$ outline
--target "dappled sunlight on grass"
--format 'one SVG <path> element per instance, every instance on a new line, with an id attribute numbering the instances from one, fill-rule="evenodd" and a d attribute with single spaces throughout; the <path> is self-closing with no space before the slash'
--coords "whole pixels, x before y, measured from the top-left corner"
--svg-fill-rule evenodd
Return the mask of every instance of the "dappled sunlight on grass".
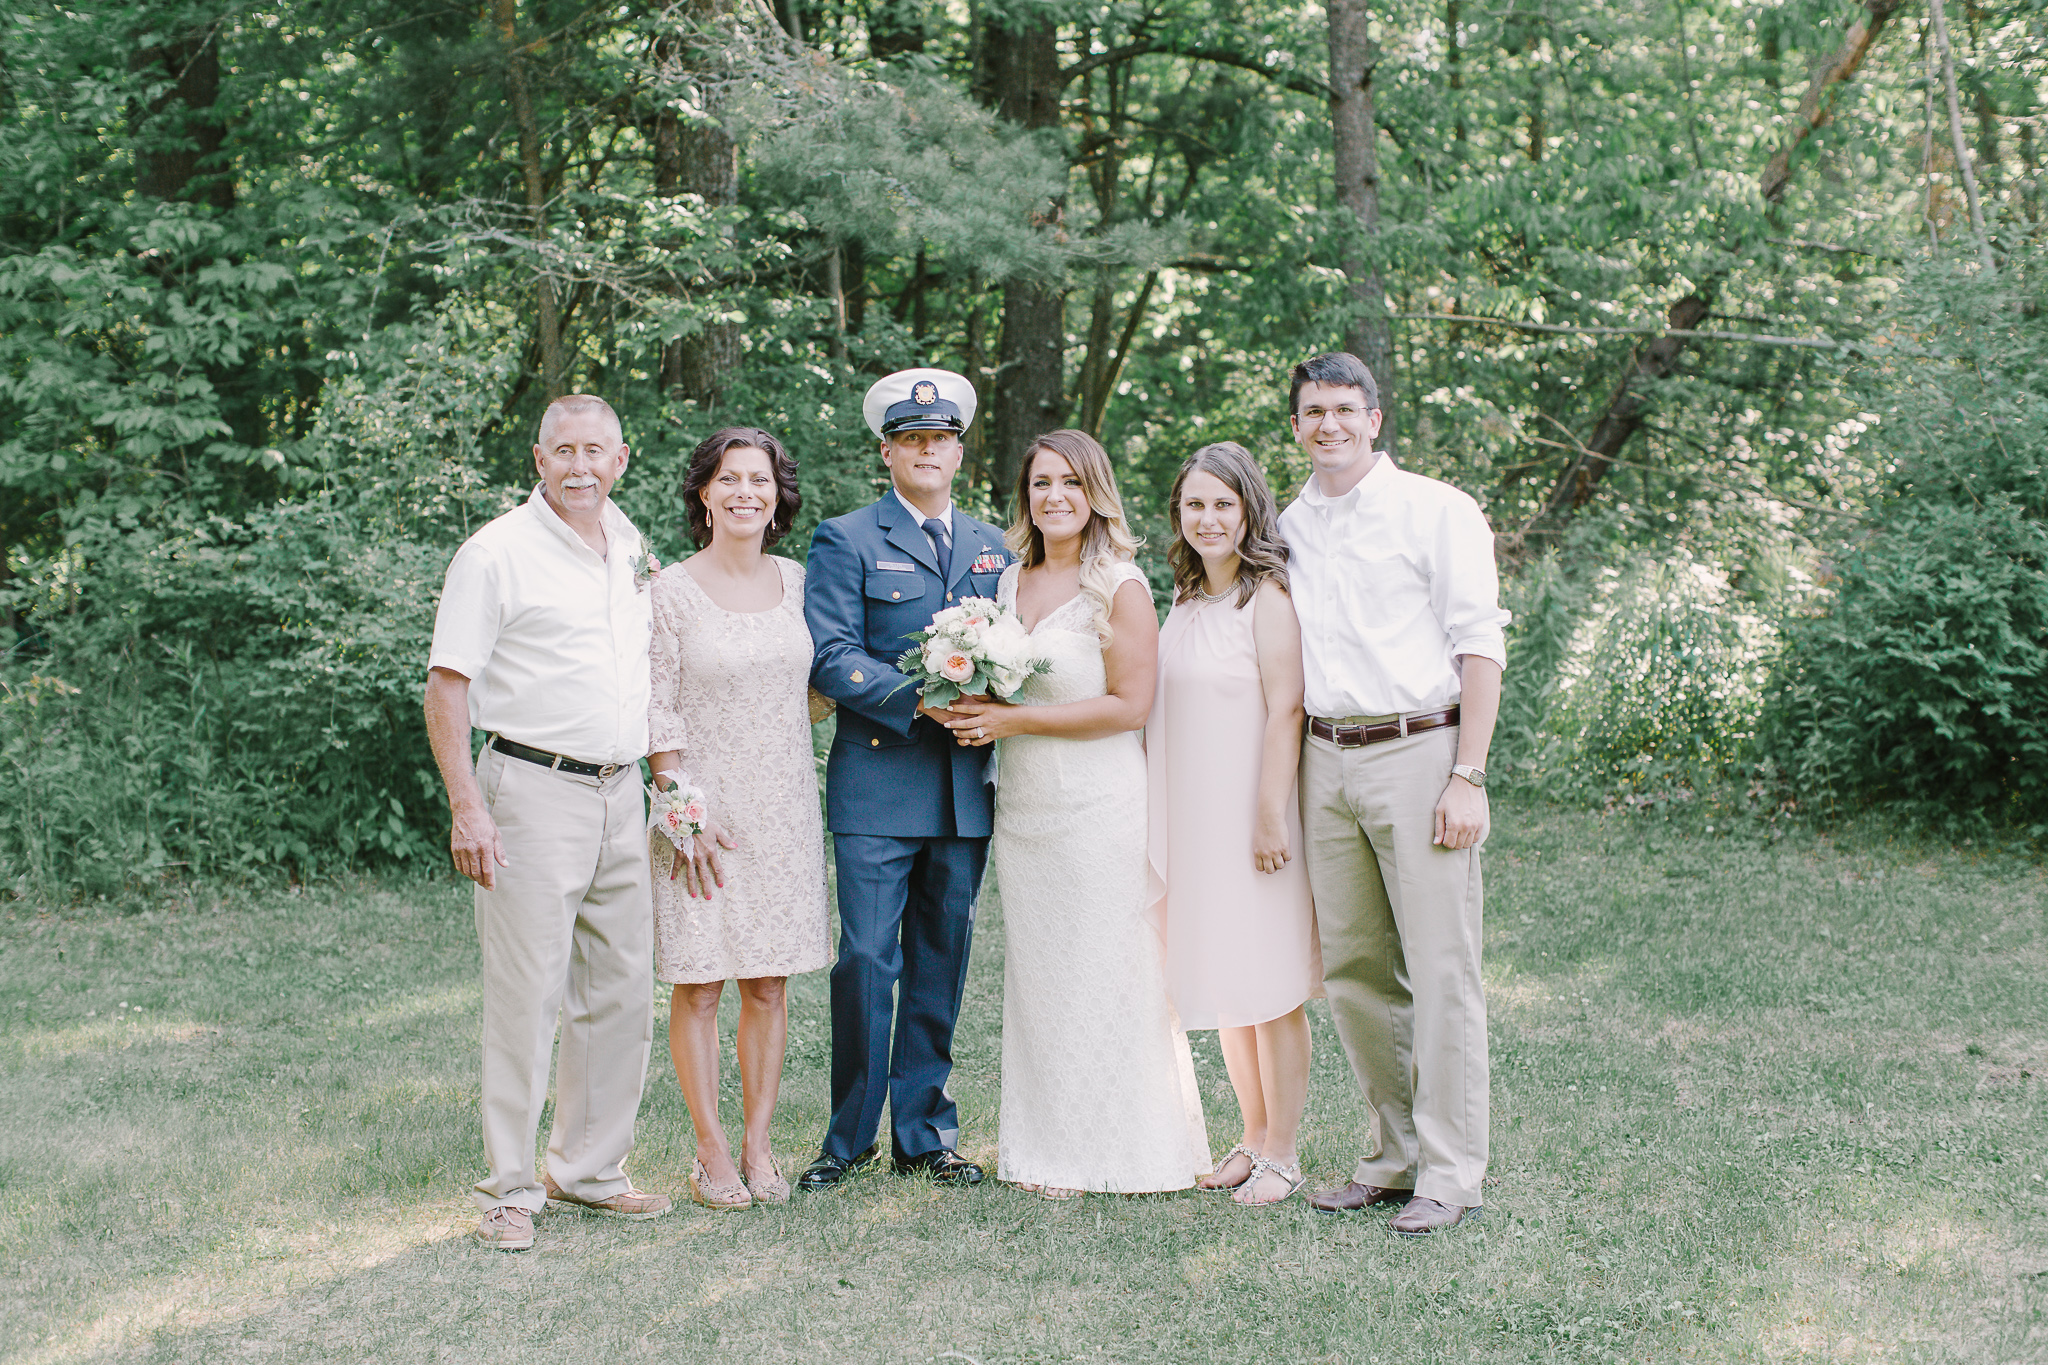
<path id="1" fill-rule="evenodd" d="M 461 885 L 323 891 L 178 915 L 0 921 L 0 1002 L 23 1026 L 0 1058 L 0 1286 L 18 1308 L 0 1320 L 0 1356 L 28 1361 L 289 1359 L 931 1361 L 949 1352 L 988 1365 L 1029 1360 L 1442 1362 L 1784 1359 L 2002 1363 L 2041 1358 L 2048 1219 L 2047 1003 L 2038 988 L 2048 887 L 2035 870 L 1946 854 L 1750 843 L 1630 818 L 1502 808 L 1488 868 L 1494 1151 L 1483 1220 L 1421 1245 L 1388 1236 L 1384 1213 L 1325 1219 L 1296 1202 L 1259 1213 L 1201 1194 L 1051 1203 L 1002 1186 L 950 1191 L 869 1168 L 832 1193 L 737 1215 L 682 1208 L 651 1225 L 545 1214 L 535 1252 L 511 1258 L 475 1248 L 467 1183 L 477 1177 L 475 950 Z M 963 1151 L 993 1165 L 999 1080 L 1001 909 L 985 907 L 957 1044 Z M 815 1151 L 827 1107 L 827 990 L 823 973 L 791 983 L 793 1044 L 774 1144 L 790 1175 Z M 1361 1101 L 1320 1002 L 1303 1155 L 1313 1186 L 1346 1180 L 1365 1138 Z M 658 1039 L 631 1169 L 640 1185 L 684 1199 L 693 1140 Z M 1216 1152 L 1235 1141 L 1237 1120 L 1214 1034 L 1192 1040 Z M 728 1061 L 723 1106 L 736 1133 L 738 1081 Z M 117 1025 L 105 1013 L 123 998 L 147 1012 Z"/>
<path id="2" fill-rule="evenodd" d="M 293 1294 L 386 1264 L 422 1246 L 467 1235 L 474 1211 L 466 1204 L 460 1209 L 418 1207 L 380 1210 L 337 1221 L 316 1220 L 311 1227 L 255 1225 L 244 1229 L 240 1243 L 172 1274 L 136 1277 L 106 1296 L 96 1316 L 18 1356 L 19 1365 L 57 1365 L 118 1355 L 165 1333 L 218 1333 L 275 1310 Z"/>

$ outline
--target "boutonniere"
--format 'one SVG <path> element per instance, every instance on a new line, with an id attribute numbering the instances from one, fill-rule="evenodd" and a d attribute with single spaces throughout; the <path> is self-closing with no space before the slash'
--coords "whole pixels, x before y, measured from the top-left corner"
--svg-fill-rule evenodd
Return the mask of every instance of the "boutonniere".
<path id="1" fill-rule="evenodd" d="M 654 577 L 661 571 L 661 564 L 651 552 L 643 549 L 641 552 L 631 557 L 628 562 L 632 570 L 636 589 L 645 590 Z"/>

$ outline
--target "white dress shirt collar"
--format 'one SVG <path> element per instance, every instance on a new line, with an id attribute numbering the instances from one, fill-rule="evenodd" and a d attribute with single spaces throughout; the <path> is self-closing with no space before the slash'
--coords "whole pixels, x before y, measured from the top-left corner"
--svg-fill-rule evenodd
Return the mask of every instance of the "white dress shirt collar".
<path id="1" fill-rule="evenodd" d="M 587 554 L 602 561 L 609 558 L 609 549 L 621 530 L 631 531 L 637 540 L 637 532 L 621 510 L 607 497 L 600 510 L 600 521 L 606 537 L 606 552 L 602 554 L 592 550 L 577 530 L 568 524 L 546 496 L 545 484 L 536 482 L 527 502 L 542 524 L 550 530 Z"/>
<path id="2" fill-rule="evenodd" d="M 925 520 L 929 519 L 928 514 L 920 509 L 892 485 L 892 492 L 905 509 L 909 511 L 921 527 Z M 946 506 L 937 517 L 946 527 L 949 540 L 952 532 L 951 521 L 953 507 L 949 498 Z"/>
<path id="3" fill-rule="evenodd" d="M 1347 493 L 1333 497 L 1324 491 L 1319 473 L 1308 479 L 1300 497 L 1313 506 L 1348 509 L 1364 496 L 1369 486 L 1377 492 L 1391 481 L 1392 472 L 1397 471 L 1398 467 L 1389 453 L 1384 451 L 1374 451 L 1371 465 Z"/>

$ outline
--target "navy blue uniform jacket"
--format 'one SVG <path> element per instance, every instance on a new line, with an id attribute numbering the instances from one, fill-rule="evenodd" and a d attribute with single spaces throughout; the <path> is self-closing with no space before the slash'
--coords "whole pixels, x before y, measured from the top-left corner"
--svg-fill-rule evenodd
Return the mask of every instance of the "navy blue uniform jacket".
<path id="1" fill-rule="evenodd" d="M 814 533 L 806 565 L 805 614 L 815 648 L 812 685 L 838 704 L 838 726 L 827 769 L 827 826 L 834 834 L 986 838 L 992 833 L 991 747 L 960 747 L 943 727 L 916 713 L 918 690 L 894 664 L 936 612 L 962 597 L 994 597 L 1001 571 L 1010 561 L 1000 531 L 953 508 L 951 571 L 945 578 L 921 525 L 893 491 L 866 508 L 823 522 Z"/>

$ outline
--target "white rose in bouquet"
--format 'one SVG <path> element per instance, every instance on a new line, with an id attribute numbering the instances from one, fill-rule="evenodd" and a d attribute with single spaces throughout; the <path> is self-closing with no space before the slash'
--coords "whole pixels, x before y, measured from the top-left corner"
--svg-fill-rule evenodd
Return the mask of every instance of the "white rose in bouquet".
<path id="1" fill-rule="evenodd" d="M 964 693 L 989 692 L 1008 700 L 1032 674 L 1046 670 L 1049 661 L 1038 655 L 1029 634 L 1012 613 L 986 598 L 968 598 L 934 615 L 930 627 L 910 638 L 920 641 L 904 653 L 897 666 L 917 684 L 928 705 L 945 706 Z"/>

